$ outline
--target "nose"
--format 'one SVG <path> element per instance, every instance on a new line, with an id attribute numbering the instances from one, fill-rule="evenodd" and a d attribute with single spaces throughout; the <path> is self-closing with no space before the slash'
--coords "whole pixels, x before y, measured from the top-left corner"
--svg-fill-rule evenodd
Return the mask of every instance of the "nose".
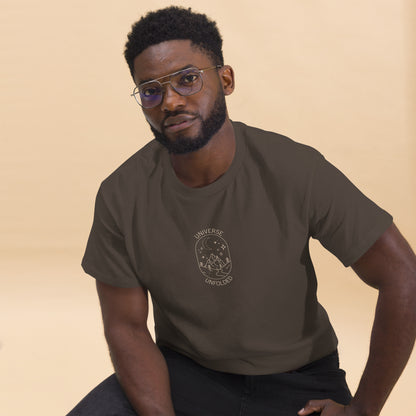
<path id="1" fill-rule="evenodd" d="M 162 100 L 161 107 L 161 111 L 174 111 L 185 106 L 186 101 L 186 97 L 181 95 L 175 91 L 170 83 L 166 83 Z"/>

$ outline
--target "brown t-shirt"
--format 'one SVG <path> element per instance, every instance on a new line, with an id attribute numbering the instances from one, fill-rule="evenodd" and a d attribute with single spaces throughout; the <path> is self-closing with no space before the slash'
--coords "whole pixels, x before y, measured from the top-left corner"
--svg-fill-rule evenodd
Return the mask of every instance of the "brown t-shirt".
<path id="1" fill-rule="evenodd" d="M 108 284 L 123 287 L 143 286 L 150 291 L 154 305 L 155 329 L 158 344 L 167 346 L 214 370 L 251 375 L 275 373 L 295 369 L 336 350 L 337 340 L 326 313 L 316 299 L 316 277 L 309 253 L 308 242 L 310 237 L 316 238 L 347 267 L 357 260 L 391 224 L 393 218 L 367 198 L 341 173 L 312 148 L 280 135 L 233 122 L 237 144 L 235 157 L 228 171 L 214 183 L 202 188 L 189 188 L 179 181 L 172 168 L 167 151 L 160 144 L 153 140 L 124 163 L 102 183 L 97 195 L 94 220 L 82 265 L 87 273 Z"/>

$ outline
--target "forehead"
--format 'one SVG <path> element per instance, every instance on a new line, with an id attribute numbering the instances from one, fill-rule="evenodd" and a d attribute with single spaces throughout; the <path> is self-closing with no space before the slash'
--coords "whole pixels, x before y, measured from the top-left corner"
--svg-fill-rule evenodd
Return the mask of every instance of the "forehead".
<path id="1" fill-rule="evenodd" d="M 187 66 L 194 66 L 198 68 L 203 68 L 212 65 L 212 62 L 207 54 L 198 48 L 192 45 L 191 40 L 171 40 L 150 46 L 137 56 L 134 61 L 134 80 L 137 85 L 148 80 L 159 78 L 182 69 Z"/>

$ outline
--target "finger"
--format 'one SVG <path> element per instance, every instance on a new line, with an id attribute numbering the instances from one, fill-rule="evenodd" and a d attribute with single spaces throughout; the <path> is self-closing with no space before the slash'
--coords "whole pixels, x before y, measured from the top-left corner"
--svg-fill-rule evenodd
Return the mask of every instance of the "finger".
<path id="1" fill-rule="evenodd" d="M 311 414 L 315 412 L 321 412 L 328 404 L 332 402 L 332 400 L 327 399 L 325 400 L 312 400 L 308 401 L 306 405 L 297 414 L 303 416 Z"/>

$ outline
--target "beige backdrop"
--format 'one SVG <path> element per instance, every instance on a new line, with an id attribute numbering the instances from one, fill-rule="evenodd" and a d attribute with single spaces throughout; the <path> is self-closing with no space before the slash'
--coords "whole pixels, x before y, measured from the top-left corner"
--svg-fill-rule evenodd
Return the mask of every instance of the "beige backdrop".
<path id="1" fill-rule="evenodd" d="M 132 23 L 147 10 L 169 5 L 168 1 L 60 1 L 2 0 L 0 5 L 1 97 L 1 241 L 0 346 L 0 414 L 5 415 L 63 415 L 87 392 L 111 372 L 92 278 L 84 276 L 79 265 L 92 220 L 94 198 L 101 180 L 150 139 L 149 130 L 137 105 L 129 95 L 133 87 L 122 53 L 126 35 Z M 415 248 L 416 242 L 415 208 L 416 112 L 415 6 L 411 0 L 351 0 L 209 1 L 178 1 L 216 19 L 223 34 L 225 60 L 235 68 L 237 87 L 235 93 L 227 100 L 232 119 L 280 132 L 317 148 L 346 174 L 370 197 L 393 214 L 396 222 Z M 313 253 L 319 278 L 319 296 L 329 313 L 340 340 L 341 364 L 347 370 L 350 387 L 355 390 L 366 357 L 376 292 L 364 285 L 332 256 L 314 244 Z M 415 358 L 413 357 L 383 412 L 383 416 L 414 413 Z"/>

